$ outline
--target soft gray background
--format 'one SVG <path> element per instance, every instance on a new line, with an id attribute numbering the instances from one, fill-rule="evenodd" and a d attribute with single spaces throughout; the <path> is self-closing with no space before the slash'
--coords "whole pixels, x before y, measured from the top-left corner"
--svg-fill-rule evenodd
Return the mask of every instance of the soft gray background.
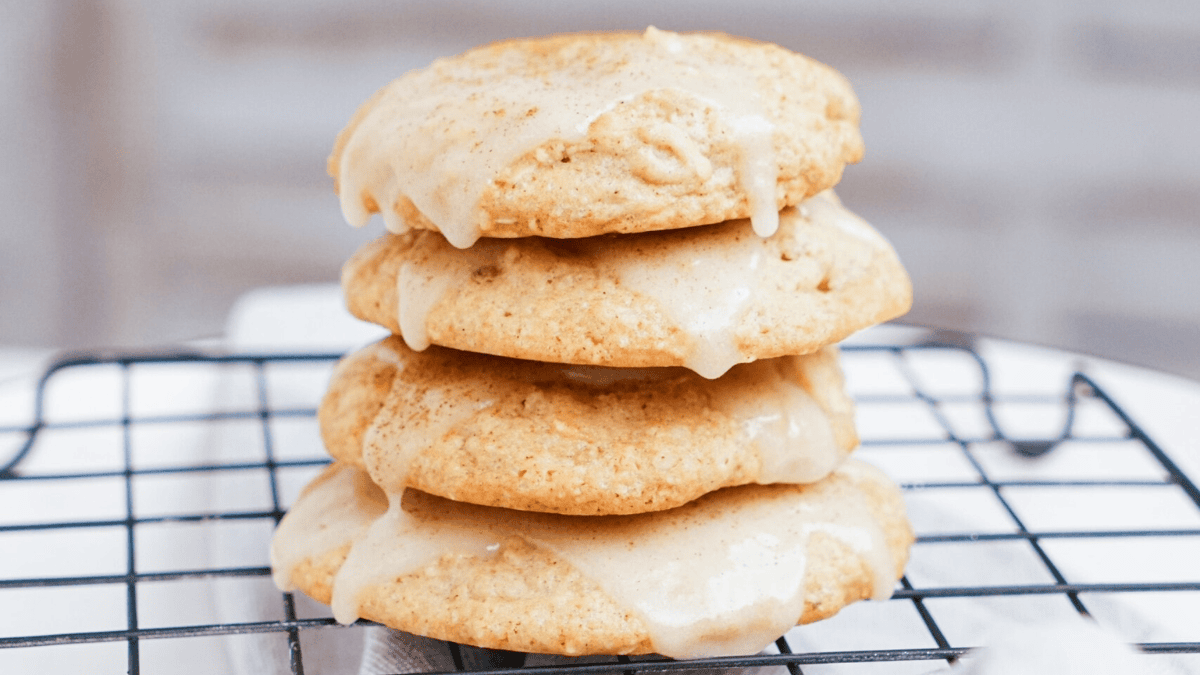
<path id="1" fill-rule="evenodd" d="M 908 321 L 1067 347 L 1200 377 L 1200 3 L 1181 0 L 1114 1 L 1022 0 L 953 2 L 860 0 L 802 2 L 637 0 L 543 3 L 237 0 L 90 0 L 46 2 L 0 2 L 0 344 L 47 346 L 139 346 L 216 335 L 233 298 L 254 285 L 333 281 L 343 260 L 382 226 L 356 231 L 343 224 L 323 165 L 334 136 L 362 100 L 387 80 L 437 57 L 494 39 L 570 30 L 624 28 L 717 29 L 780 43 L 834 65 L 849 77 L 863 101 L 867 159 L 846 172 L 840 195 L 893 241 L 915 278 L 917 301 Z"/>

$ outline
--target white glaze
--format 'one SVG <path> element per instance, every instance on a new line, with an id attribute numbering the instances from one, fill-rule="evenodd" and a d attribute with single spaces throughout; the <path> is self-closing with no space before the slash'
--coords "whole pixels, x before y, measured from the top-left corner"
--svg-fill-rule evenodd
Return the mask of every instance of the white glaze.
<path id="1" fill-rule="evenodd" d="M 356 538 L 376 519 L 384 512 L 387 502 L 366 474 L 344 465 L 327 479 L 310 487 L 301 496 L 280 522 L 270 548 L 270 561 L 275 584 L 280 590 L 289 591 L 295 587 L 290 576 L 295 567 L 303 562 L 335 549 Z"/>
<path id="2" fill-rule="evenodd" d="M 388 495 L 390 505 L 386 512 L 375 519 L 362 537 L 355 541 L 348 556 L 334 578 L 331 605 L 335 619 L 342 624 L 351 624 L 359 618 L 359 598 L 363 590 L 392 578 L 420 570 L 446 553 L 457 553 L 479 557 L 493 556 L 499 549 L 498 530 L 481 527 L 479 523 L 449 519 L 418 519 L 403 511 L 399 492 Z"/>
<path id="3" fill-rule="evenodd" d="M 816 195 L 802 203 L 801 215 L 815 222 L 831 225 L 850 235 L 870 244 L 872 248 L 886 248 L 890 246 L 883 236 L 861 217 L 844 207 L 831 190 Z"/>
<path id="4" fill-rule="evenodd" d="M 597 269 L 612 270 L 621 285 L 652 300 L 666 315 L 666 319 L 686 333 L 690 349 L 683 364 L 706 378 L 717 378 L 736 364 L 749 360 L 736 345 L 736 331 L 766 280 L 758 273 L 767 257 L 777 255 L 769 240 L 734 229 L 726 229 L 721 236 L 694 236 L 657 248 L 655 255 L 645 255 L 640 236 L 604 238 L 591 245 L 587 239 L 576 248 L 579 255 L 591 258 Z M 483 239 L 466 252 L 447 246 L 434 247 L 419 259 L 405 261 L 398 276 L 398 314 L 403 337 L 412 349 L 423 350 L 429 343 L 426 328 L 429 313 L 448 291 L 467 283 L 476 271 L 493 264 L 503 269 L 506 254 L 518 253 L 521 245 L 511 240 Z M 869 243 L 873 249 L 888 248 L 887 242 L 864 221 L 843 207 L 828 190 L 777 214 L 792 229 L 803 220 L 834 227 Z"/>
<path id="5" fill-rule="evenodd" d="M 482 234 L 477 206 L 484 191 L 511 162 L 546 141 L 582 141 L 595 119 L 620 103 L 657 90 L 681 90 L 719 110 L 741 150 L 739 180 L 749 199 L 755 230 L 765 237 L 775 231 L 777 166 L 771 138 L 773 126 L 764 113 L 756 84 L 756 73 L 736 60 L 716 60 L 682 36 L 651 28 L 627 50 L 596 51 L 589 57 L 549 70 L 521 62 L 527 55 L 512 49 L 499 51 L 493 61 L 443 59 L 388 86 L 350 135 L 338 163 L 339 192 L 343 214 L 350 224 L 360 227 L 370 219 L 363 200 L 369 198 L 379 206 L 389 230 L 401 233 L 409 228 L 396 214 L 394 205 L 405 196 L 458 248 L 470 247 Z M 694 162 L 695 171 L 702 175 L 705 162 Z"/>
<path id="6" fill-rule="evenodd" d="M 383 485 L 384 489 L 402 490 L 405 486 L 413 457 L 420 454 L 477 412 L 495 405 L 495 400 L 486 388 L 476 386 L 474 381 L 448 378 L 436 386 L 424 388 L 418 401 L 409 400 L 402 406 L 397 401 L 406 385 L 402 374 L 397 374 L 383 405 L 383 410 L 396 411 L 398 414 L 376 415 L 363 434 L 363 461 L 368 470 L 378 480 L 391 476 L 395 484 Z M 405 415 L 403 411 L 417 411 L 415 416 Z"/>
<path id="7" fill-rule="evenodd" d="M 401 265 L 397 278 L 398 302 L 397 315 L 402 337 L 408 346 L 417 351 L 424 351 L 430 343 L 427 331 L 427 321 L 429 313 L 436 303 L 451 289 L 465 285 L 476 271 L 497 261 L 506 244 L 501 240 L 484 239 L 468 250 L 439 249 L 437 253 L 420 259 L 406 261 Z"/>
<path id="8" fill-rule="evenodd" d="M 390 495 L 392 506 L 357 540 L 334 580 L 333 609 L 338 622 L 350 623 L 358 617 L 359 599 L 374 586 L 420 570 L 447 553 L 484 557 L 494 556 L 509 538 L 518 538 L 553 553 L 592 580 L 620 606 L 642 618 L 657 652 L 678 658 L 755 652 L 788 630 L 803 613 L 807 549 L 812 534 L 822 531 L 862 555 L 875 574 L 875 599 L 889 598 L 896 575 L 882 530 L 860 500 L 811 491 L 740 488 L 759 491 L 753 499 L 740 498 L 737 489 L 717 492 L 680 509 L 626 517 L 575 517 L 525 513 L 459 504 L 449 512 L 416 516 L 398 509 L 399 494 Z"/>
<path id="9" fill-rule="evenodd" d="M 684 365 L 706 378 L 718 378 L 735 364 L 746 360 L 736 345 L 735 336 L 740 320 L 751 304 L 759 283 L 758 271 L 770 248 L 764 239 L 742 232 L 735 241 L 714 237 L 698 238 L 670 248 L 651 258 L 630 254 L 610 256 L 620 284 L 653 300 L 689 338 L 691 348 Z"/>
<path id="10" fill-rule="evenodd" d="M 844 456 L 835 441 L 829 417 L 812 396 L 788 375 L 790 357 L 745 364 L 727 375 L 741 380 L 740 387 L 730 395 L 715 397 L 714 404 L 735 419 L 750 442 L 757 448 L 761 463 L 759 483 L 810 483 L 825 477 L 844 460 Z"/>

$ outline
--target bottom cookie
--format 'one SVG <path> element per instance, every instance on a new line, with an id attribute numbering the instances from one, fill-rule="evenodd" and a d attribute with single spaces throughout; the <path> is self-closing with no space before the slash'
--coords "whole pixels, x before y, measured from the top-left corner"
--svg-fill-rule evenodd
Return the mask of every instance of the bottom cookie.
<path id="1" fill-rule="evenodd" d="M 676 509 L 632 516 L 566 516 L 513 511 L 454 502 L 412 490 L 389 498 L 359 469 L 336 463 L 310 484 L 278 528 L 271 548 L 276 583 L 284 589 L 296 588 L 333 607 L 336 619 L 346 624 L 361 616 L 407 632 L 495 649 L 572 655 L 657 653 L 680 658 L 757 652 L 794 625 L 829 617 L 856 599 L 889 597 L 907 559 L 912 537 L 898 489 L 876 469 L 851 460 L 827 479 L 811 485 L 753 485 L 719 490 Z"/>

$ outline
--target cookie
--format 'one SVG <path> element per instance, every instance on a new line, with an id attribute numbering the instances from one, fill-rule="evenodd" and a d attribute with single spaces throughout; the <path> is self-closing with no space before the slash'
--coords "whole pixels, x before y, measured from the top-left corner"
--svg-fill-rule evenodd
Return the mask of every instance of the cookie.
<path id="1" fill-rule="evenodd" d="M 844 78 L 831 68 L 777 46 L 718 34 L 676 34 L 651 28 L 643 33 L 574 34 L 503 42 L 477 48 L 401 76 L 366 101 L 338 137 L 328 164 L 347 221 L 358 226 L 380 211 L 389 230 L 401 233 L 411 228 L 439 230 L 456 247 L 467 248 L 481 236 L 577 238 L 612 232 L 643 232 L 749 218 L 764 236 L 774 229 L 777 211 L 838 183 L 844 166 L 862 158 L 858 100 Z"/>
<path id="2" fill-rule="evenodd" d="M 533 360 L 618 367 L 686 366 L 707 377 L 717 377 L 737 362 L 813 352 L 858 330 L 906 313 L 913 299 L 910 280 L 890 244 L 869 225 L 842 206 L 834 194 L 827 191 L 781 213 L 779 230 L 769 238 L 758 237 L 739 221 L 672 231 L 571 240 L 539 238 L 481 240 L 468 251 L 453 248 L 437 233 L 421 232 L 386 236 L 363 247 L 343 266 L 342 283 L 350 313 L 403 335 L 410 346 L 420 350 L 430 343 L 465 350 Z"/>
<path id="3" fill-rule="evenodd" d="M 375 482 L 390 492 L 410 487 L 451 499 L 490 506 L 575 515 L 626 514 L 673 508 L 720 487 L 749 483 L 814 482 L 834 470 L 857 444 L 852 400 L 845 394 L 836 348 L 827 348 L 807 356 L 776 358 L 738 366 L 718 380 L 707 380 L 686 369 L 616 369 L 531 362 L 433 347 L 418 354 L 394 335 L 339 362 L 318 412 L 323 441 L 334 458 L 367 469 Z"/>
<path id="4" fill-rule="evenodd" d="M 337 463 L 310 485 L 281 523 L 272 542 L 272 564 L 283 589 L 297 588 L 332 605 L 336 619 L 346 624 L 361 616 L 404 631 L 488 648 L 573 655 L 659 653 L 678 658 L 756 652 L 795 625 L 830 617 L 851 601 L 888 598 L 905 564 L 913 537 L 898 489 L 876 470 L 852 459 L 823 481 L 809 485 L 744 486 L 717 491 L 677 509 L 633 516 L 580 517 L 518 512 L 449 501 L 412 490 L 400 494 L 354 497 L 365 479 L 357 468 Z M 327 504 L 364 504 L 364 511 L 329 516 Z"/>

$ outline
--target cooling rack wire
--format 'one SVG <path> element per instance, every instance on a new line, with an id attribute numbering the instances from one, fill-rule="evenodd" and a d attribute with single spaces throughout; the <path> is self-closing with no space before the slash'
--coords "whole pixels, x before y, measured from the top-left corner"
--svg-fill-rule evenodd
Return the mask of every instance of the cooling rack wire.
<path id="1" fill-rule="evenodd" d="M 304 483 L 326 462 L 313 414 L 337 354 L 220 355 L 190 353 L 77 355 L 56 360 L 33 387 L 0 384 L 0 597 L 0 673 L 225 673 L 253 664 L 289 673 L 326 672 L 341 643 L 361 646 L 363 626 L 337 627 L 326 609 L 302 597 L 273 590 L 266 552 L 270 532 Z M 637 672 L 705 668 L 768 668 L 793 673 L 928 673 L 943 670 L 997 624 L 1084 613 L 1137 639 L 1143 650 L 1189 672 L 1200 672 L 1200 490 L 1113 400 L 1085 375 L 1076 372 L 1066 381 L 995 389 L 987 360 L 971 345 L 933 342 L 906 346 L 850 346 L 842 351 L 848 386 L 857 401 L 862 458 L 881 467 L 901 484 L 918 537 L 909 567 L 890 601 L 857 603 L 830 620 L 794 629 L 762 655 L 683 662 L 640 657 L 545 667 L 533 656 L 450 647 L 458 669 L 535 672 Z M 345 672 L 355 672 L 357 661 L 347 657 Z"/>

